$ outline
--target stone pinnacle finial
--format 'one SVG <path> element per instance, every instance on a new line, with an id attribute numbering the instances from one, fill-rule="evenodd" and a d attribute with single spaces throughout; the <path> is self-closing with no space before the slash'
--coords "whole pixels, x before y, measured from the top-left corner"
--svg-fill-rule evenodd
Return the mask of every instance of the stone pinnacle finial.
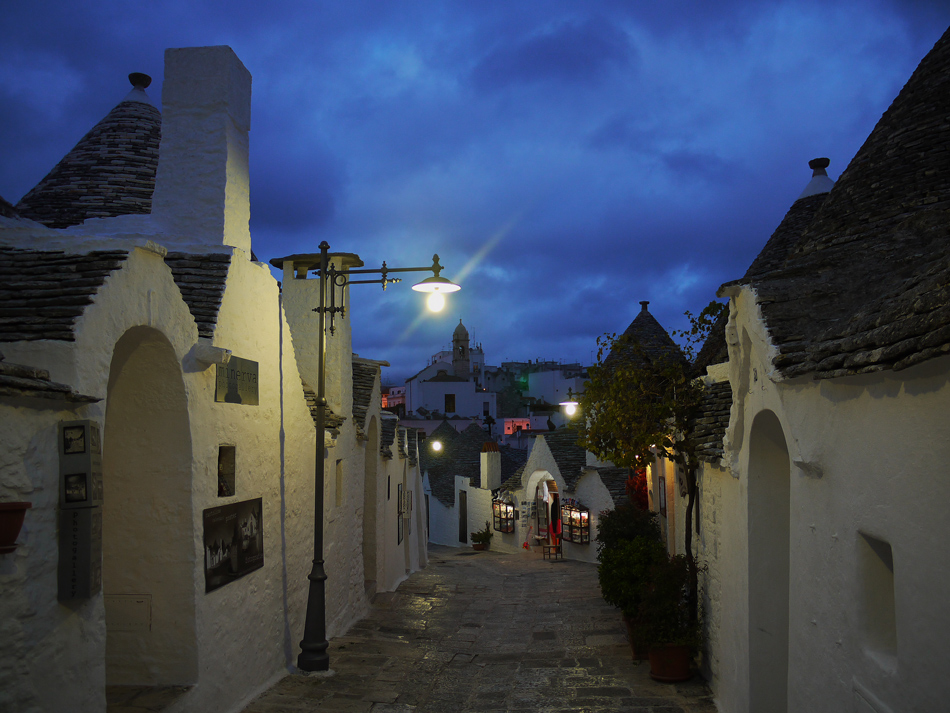
<path id="1" fill-rule="evenodd" d="M 648 312 L 648 309 L 649 301 L 640 301 L 641 309 L 642 312 Z"/>
<path id="2" fill-rule="evenodd" d="M 133 72 L 128 75 L 128 79 L 134 88 L 139 88 L 144 89 L 150 86 L 152 80 L 150 76 L 146 74 L 137 72 Z"/>
<path id="3" fill-rule="evenodd" d="M 826 158 L 816 158 L 809 161 L 809 166 L 813 171 L 813 176 L 827 176 L 826 170 L 830 163 L 830 159 Z"/>

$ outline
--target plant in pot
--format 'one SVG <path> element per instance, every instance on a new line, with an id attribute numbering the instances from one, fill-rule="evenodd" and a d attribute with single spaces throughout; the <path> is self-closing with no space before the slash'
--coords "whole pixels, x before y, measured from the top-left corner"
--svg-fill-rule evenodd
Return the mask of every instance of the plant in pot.
<path id="1" fill-rule="evenodd" d="M 598 525 L 598 575 L 604 600 L 621 609 L 634 660 L 643 660 L 647 659 L 648 647 L 637 631 L 636 620 L 640 594 L 647 583 L 649 568 L 656 559 L 665 555 L 656 514 L 630 504 L 600 514 Z"/>
<path id="2" fill-rule="evenodd" d="M 702 640 L 701 617 L 691 618 L 689 598 L 690 564 L 684 555 L 670 556 L 665 555 L 652 564 L 649 574 L 649 584 L 641 594 L 636 618 L 643 636 L 648 642 L 652 678 L 664 682 L 685 681 L 692 677 L 691 664 Z"/>
<path id="3" fill-rule="evenodd" d="M 488 549 L 493 535 L 488 521 L 486 521 L 483 529 L 470 533 L 473 549 L 478 550 L 484 550 Z"/>
<path id="4" fill-rule="evenodd" d="M 0 554 L 13 553 L 17 547 L 16 542 L 24 521 L 26 510 L 32 508 L 32 502 L 8 502 L 0 504 Z"/>
<path id="5" fill-rule="evenodd" d="M 599 557 L 598 576 L 604 600 L 621 609 L 626 627 L 634 659 L 641 660 L 648 658 L 648 642 L 642 635 L 639 619 L 642 600 L 651 585 L 651 574 L 654 566 L 666 557 L 666 551 L 662 542 L 646 537 L 637 537 L 632 540 L 621 541 L 615 546 L 603 549 Z"/>

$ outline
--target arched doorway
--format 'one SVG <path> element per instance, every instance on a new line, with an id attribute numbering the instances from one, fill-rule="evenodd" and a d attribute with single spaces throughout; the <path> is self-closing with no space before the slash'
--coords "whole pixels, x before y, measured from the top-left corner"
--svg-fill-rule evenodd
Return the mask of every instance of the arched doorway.
<path id="1" fill-rule="evenodd" d="M 110 370 L 103 440 L 103 588 L 107 613 L 106 678 L 109 685 L 184 685 L 196 682 L 198 672 L 195 620 L 195 550 L 192 504 L 192 452 L 187 403 L 180 365 L 171 345 L 162 333 L 147 327 L 132 328 L 115 344 Z"/>
<path id="2" fill-rule="evenodd" d="M 538 537 L 543 539 L 544 544 L 559 544 L 561 532 L 560 498 L 557 485 L 555 480 L 548 478 L 539 481 L 535 490 L 536 532 Z"/>
<path id="3" fill-rule="evenodd" d="M 783 713 L 787 711 L 788 679 L 790 548 L 790 469 L 788 448 L 782 427 L 776 415 L 769 410 L 756 415 L 750 432 L 748 482 L 749 612 L 749 653 L 750 709 L 752 713 Z"/>
<path id="4" fill-rule="evenodd" d="M 364 569 L 364 588 L 366 593 L 371 596 L 375 593 L 377 576 L 377 534 L 376 530 L 377 512 L 377 493 L 379 485 L 377 481 L 377 471 L 379 456 L 379 441 L 377 419 L 373 416 L 366 431 L 366 436 L 364 456 L 364 488 L 363 511 L 363 544 L 362 548 Z"/>

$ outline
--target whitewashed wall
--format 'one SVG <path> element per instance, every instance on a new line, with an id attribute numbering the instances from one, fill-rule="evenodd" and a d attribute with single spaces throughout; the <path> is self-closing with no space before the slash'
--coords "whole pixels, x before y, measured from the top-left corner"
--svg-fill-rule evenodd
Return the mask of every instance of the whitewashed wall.
<path id="1" fill-rule="evenodd" d="M 950 576 L 936 523 L 941 522 L 950 484 L 946 475 L 950 452 L 950 359 L 942 357 L 898 373 L 886 372 L 831 380 L 773 383 L 767 358 L 772 350 L 751 292 L 744 289 L 733 302 L 729 333 L 731 374 L 736 401 L 726 442 L 727 462 L 737 479 L 733 485 L 723 481 L 719 506 L 720 639 L 711 661 L 725 662 L 713 680 L 722 710 L 749 711 L 755 691 L 755 661 L 749 662 L 751 596 L 763 590 L 759 572 L 749 570 L 749 475 L 752 428 L 757 416 L 771 411 L 777 418 L 788 450 L 790 574 L 788 614 L 788 711 L 891 710 L 939 710 L 950 693 L 950 680 L 945 675 L 944 633 L 950 630 L 950 616 L 944 602 Z M 874 641 L 878 625 L 866 612 L 887 588 L 865 571 L 869 555 L 864 534 L 889 544 L 893 557 L 893 609 L 895 613 L 896 645 L 891 652 Z"/>

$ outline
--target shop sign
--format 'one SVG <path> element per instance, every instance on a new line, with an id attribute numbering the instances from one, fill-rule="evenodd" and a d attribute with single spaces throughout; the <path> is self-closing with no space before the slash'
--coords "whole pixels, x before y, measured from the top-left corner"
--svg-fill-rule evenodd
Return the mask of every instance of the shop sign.
<path id="1" fill-rule="evenodd" d="M 216 377 L 215 402 L 234 403 L 249 405 L 259 405 L 258 380 L 259 366 L 258 362 L 231 356 L 227 364 L 216 364 Z"/>

